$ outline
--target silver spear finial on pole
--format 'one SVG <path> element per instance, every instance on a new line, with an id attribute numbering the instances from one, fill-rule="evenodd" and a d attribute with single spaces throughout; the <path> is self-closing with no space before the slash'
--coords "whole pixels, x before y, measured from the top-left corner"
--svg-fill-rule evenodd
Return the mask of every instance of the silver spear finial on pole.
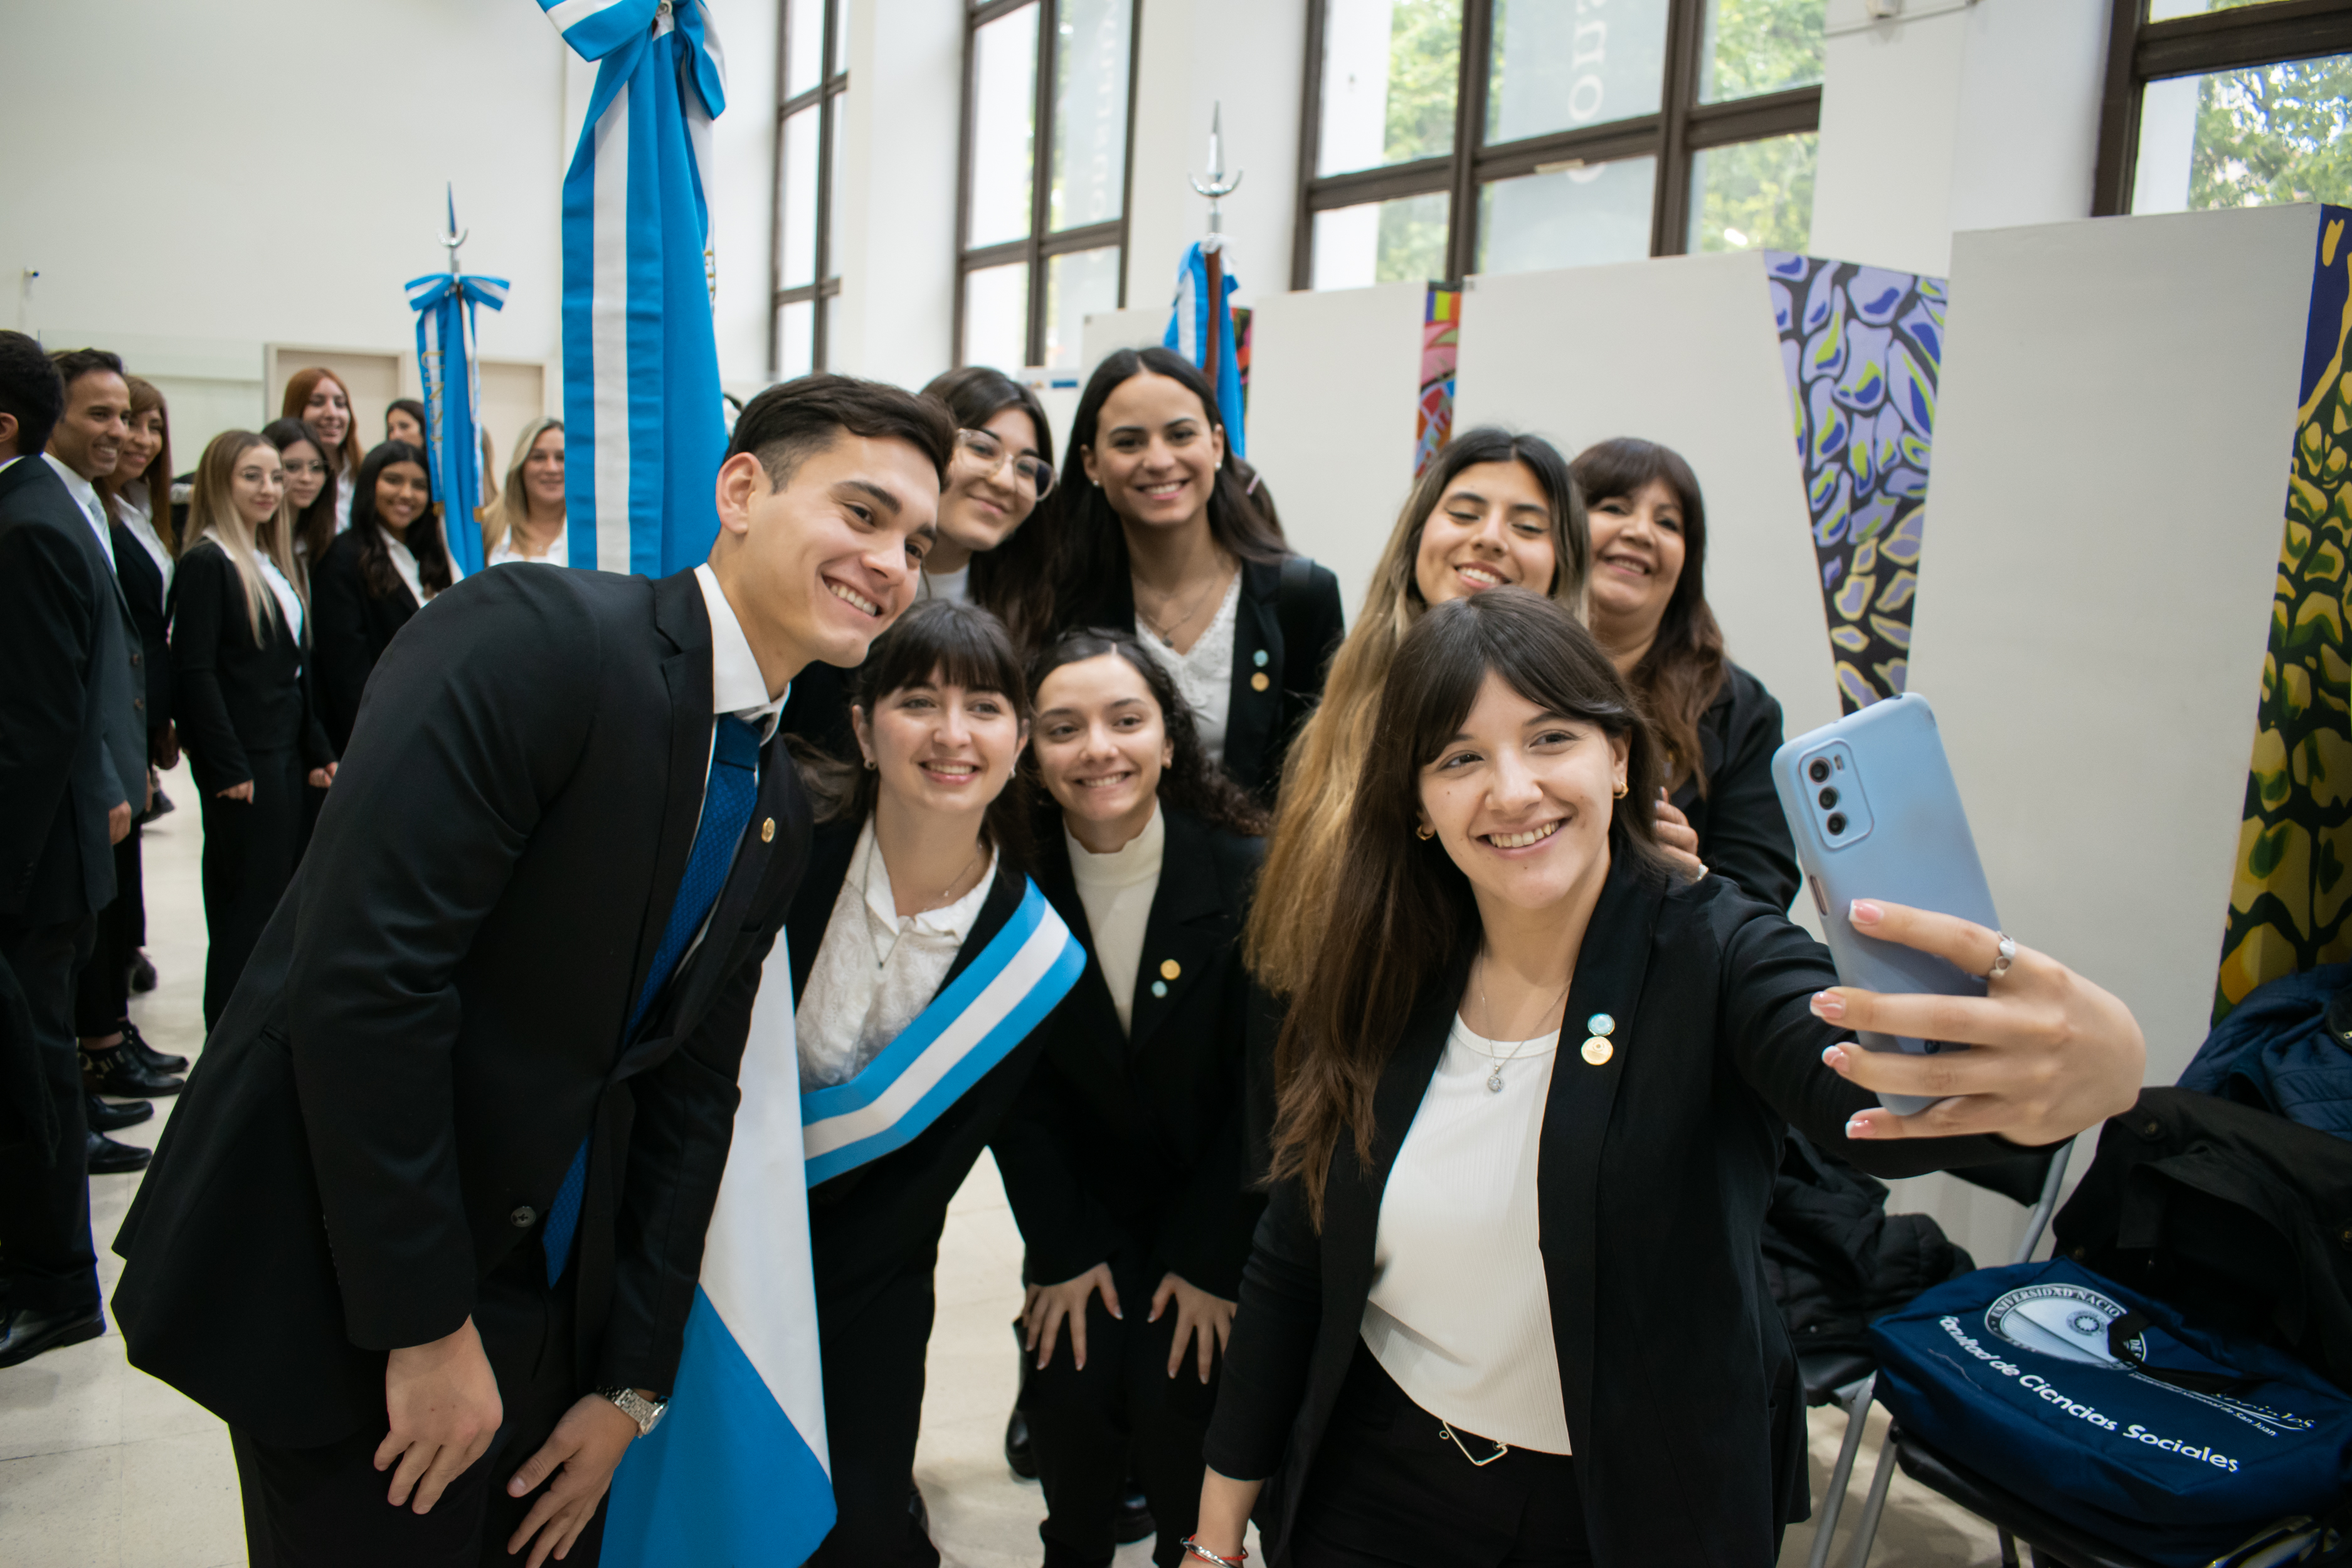
<path id="1" fill-rule="evenodd" d="M 1209 140 L 1209 168 L 1205 177 L 1189 177 L 1192 189 L 1210 201 L 1208 225 L 1209 248 L 1213 248 L 1221 234 L 1221 198 L 1234 193 L 1242 183 L 1243 173 L 1236 170 L 1229 180 L 1225 176 L 1222 146 L 1221 101 L 1213 106 L 1213 119 Z"/>
<path id="2" fill-rule="evenodd" d="M 446 228 L 440 237 L 440 242 L 448 251 L 447 269 L 451 276 L 457 276 L 459 271 L 457 250 L 469 236 L 469 230 L 458 230 L 454 211 L 454 186 L 450 184 L 444 187 L 447 201 Z"/>

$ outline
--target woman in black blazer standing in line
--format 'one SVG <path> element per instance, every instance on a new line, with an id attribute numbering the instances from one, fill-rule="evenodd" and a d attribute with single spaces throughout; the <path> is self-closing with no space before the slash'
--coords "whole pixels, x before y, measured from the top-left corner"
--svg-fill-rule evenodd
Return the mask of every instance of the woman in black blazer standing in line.
<path id="1" fill-rule="evenodd" d="M 1341 603 L 1334 574 L 1288 549 L 1278 528 L 1253 500 L 1230 448 L 1213 393 L 1198 367 L 1169 349 L 1115 352 L 1096 369 L 1075 415 L 1050 545 L 1055 563 L 1050 625 L 1056 630 L 1096 626 L 1130 631 L 1169 668 L 1193 711 L 1204 747 L 1224 772 L 1267 807 L 1275 800 L 1289 741 L 1321 696 L 1328 662 L 1344 634 Z"/>
<path id="2" fill-rule="evenodd" d="M 1130 1477 L 1139 1479 L 1158 1530 L 1160 1568 L 1179 1563 L 1198 1501 L 1202 1437 L 1252 1234 L 1264 1204 L 1244 1129 L 1245 1054 L 1252 1029 L 1268 1016 L 1240 960 L 1239 939 L 1263 851 L 1264 813 L 1209 763 L 1169 672 L 1127 633 L 1067 632 L 1033 660 L 1033 767 L 1057 809 L 1040 826 L 1037 882 L 1088 950 L 1087 974 L 1043 1027 L 1043 1056 L 992 1149 L 1026 1247 L 1024 1414 L 1050 1515 L 1041 1528 L 1047 1568 L 1108 1563 Z M 1124 1320 L 1121 1306 L 1150 1310 Z"/>
<path id="3" fill-rule="evenodd" d="M 348 743 L 369 675 L 392 638 L 427 601 L 451 585 L 456 574 L 432 500 L 424 452 L 404 443 L 384 442 L 360 463 L 348 531 L 335 540 L 312 569 L 319 707 L 330 742 L 340 752 Z"/>
<path id="4" fill-rule="evenodd" d="M 1592 552 L 1586 622 L 1622 675 L 1645 704 L 1664 749 L 1662 784 L 1668 802 L 1657 814 L 1661 844 L 1689 870 L 1727 876 L 1753 897 L 1786 912 L 1801 880 L 1790 837 L 1769 770 L 1783 738 L 1780 705 L 1753 675 L 1731 661 L 1705 593 L 1706 512 L 1698 479 L 1681 455 L 1654 442 L 1622 437 L 1586 448 L 1570 467 L 1586 501 Z"/>
<path id="5" fill-rule="evenodd" d="M 1643 712 L 1593 638 L 1555 603 L 1507 587 L 1434 607 L 1405 636 L 1383 691 L 1376 747 L 1354 805 L 1326 943 L 1283 1023 L 1270 1205 L 1247 1267 L 1207 1458 L 1195 1560 L 1236 1563 L 1253 1508 L 1271 1562 L 1307 1568 L 1482 1563 L 1769 1566 L 1778 1552 L 1774 1448 L 1789 1444 L 1794 1357 L 1759 1277 L 1759 1237 L 1786 1123 L 1879 1175 L 1912 1174 L 2060 1141 L 2132 1103 L 2146 1061 L 2141 1032 L 2122 1003 L 2052 959 L 1953 918 L 1859 900 L 1842 918 L 1991 978 L 1984 998 L 1884 996 L 1842 988 L 1822 948 L 1722 877 L 1695 879 L 1657 849 L 1651 816 L 1659 757 Z M 1874 1055 L 1853 1047 L 1857 1027 L 1967 1041 L 1965 1057 Z M 1910 1119 L 1880 1108 L 1874 1091 L 1944 1097 Z"/>
<path id="6" fill-rule="evenodd" d="M 259 936 L 290 879 L 299 850 L 303 783 L 322 790 L 332 781 L 336 758 L 312 710 L 304 668 L 307 615 L 283 503 L 282 468 L 276 449 L 256 433 L 231 430 L 213 438 L 197 466 L 186 541 L 173 580 L 172 628 L 175 724 L 202 798 L 205 835 L 202 878 L 208 941 L 204 1010 L 207 1029 L 217 1022 Z"/>

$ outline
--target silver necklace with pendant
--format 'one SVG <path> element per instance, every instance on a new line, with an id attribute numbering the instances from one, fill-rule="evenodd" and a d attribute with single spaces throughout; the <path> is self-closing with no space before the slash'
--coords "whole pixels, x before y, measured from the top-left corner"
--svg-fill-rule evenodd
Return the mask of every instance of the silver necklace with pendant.
<path id="1" fill-rule="evenodd" d="M 1494 1061 L 1486 1086 L 1489 1093 L 1499 1094 L 1504 1087 L 1503 1069 L 1516 1060 L 1527 1045 L 1542 1035 L 1514 1042 L 1510 1056 Z M 1573 979 L 1572 969 L 1570 980 L 1550 1006 L 1538 1017 L 1549 1016 L 1551 1011 L 1563 1005 Z M 1482 1016 L 1491 1023 L 1493 1016 L 1486 995 L 1482 971 L 1479 983 L 1479 995 Z"/>

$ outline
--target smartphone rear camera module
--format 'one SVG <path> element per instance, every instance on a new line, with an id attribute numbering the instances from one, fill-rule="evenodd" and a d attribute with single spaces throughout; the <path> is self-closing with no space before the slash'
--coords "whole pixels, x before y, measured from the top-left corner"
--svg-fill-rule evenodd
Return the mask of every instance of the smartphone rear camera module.
<path id="1" fill-rule="evenodd" d="M 1838 803 L 1839 797 L 1838 791 L 1833 787 L 1825 787 L 1820 791 L 1818 798 L 1820 805 L 1824 809 L 1833 808 Z"/>
<path id="2" fill-rule="evenodd" d="M 1843 835 L 1848 825 L 1847 818 L 1843 813 L 1832 812 L 1826 820 L 1825 827 L 1831 837 L 1835 837 Z"/>
<path id="3" fill-rule="evenodd" d="M 1823 758 L 1816 757 L 1809 764 L 1808 774 L 1816 784 L 1826 783 L 1831 776 L 1832 769 L 1829 761 Z"/>

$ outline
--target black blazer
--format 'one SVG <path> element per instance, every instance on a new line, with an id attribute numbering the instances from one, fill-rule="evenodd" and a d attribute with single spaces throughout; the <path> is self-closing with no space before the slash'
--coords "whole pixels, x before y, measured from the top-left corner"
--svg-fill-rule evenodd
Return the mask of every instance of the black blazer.
<path id="1" fill-rule="evenodd" d="M 1594 1563 L 1604 1565 L 1703 1564 L 1770 1568 L 1778 1541 L 1779 1467 L 1803 1462 L 1793 1418 L 1801 1397 L 1784 1327 L 1761 1279 L 1759 1228 L 1771 1194 L 1784 1122 L 1875 1174 L 1896 1177 L 2015 1152 L 1994 1138 L 1855 1143 L 1843 1135 L 1847 1118 L 1876 1100 L 1822 1065 L 1821 1051 L 1848 1035 L 1812 1017 L 1808 998 L 1838 981 L 1825 949 L 1720 877 L 1666 887 L 1619 863 L 1605 886 L 1577 963 L 1541 1134 L 1538 1177 L 1541 1246 L 1566 1411 Z M 1311 1227 L 1296 1182 L 1276 1186 L 1248 1265 L 1206 1460 L 1223 1475 L 1270 1479 L 1255 1512 L 1273 1563 L 1283 1563 L 1301 1497 L 1361 1331 L 1383 1185 L 1442 1053 L 1467 978 L 1468 943 L 1414 1007 L 1376 1092 L 1372 1161 L 1361 1166 L 1346 1134 L 1332 1156 L 1321 1235 Z M 1588 1066 L 1575 1045 L 1584 1019 L 1602 1011 L 1617 1019 L 1610 1061 Z"/>
<path id="2" fill-rule="evenodd" d="M 1331 658 L 1344 638 L 1344 619 L 1337 578 L 1328 569 L 1299 556 L 1282 563 L 1243 562 L 1231 694 L 1223 753 L 1223 770 L 1268 807 L 1276 799 L 1287 747 L 1305 720 L 1320 701 Z M 1130 576 L 1123 574 L 1101 584 L 1097 596 L 1061 616 L 1062 628 L 1095 626 L 1134 631 L 1137 626 Z M 1286 572 L 1293 578 L 1289 593 L 1283 591 Z"/>
<path id="3" fill-rule="evenodd" d="M 388 594 L 378 595 L 369 593 L 362 565 L 360 537 L 347 531 L 333 541 L 310 573 L 310 605 L 316 698 L 320 720 L 329 742 L 339 752 L 347 745 L 369 677 L 394 635 L 417 614 L 420 605 L 403 582 L 395 581 Z"/>
<path id="4" fill-rule="evenodd" d="M 1040 1047 L 1040 1031 L 1034 1031 L 909 1143 L 811 1188 L 808 1204 L 819 1300 L 842 1305 L 870 1292 L 909 1262 L 932 1256 L 950 1201 L 1018 1094 Z M 854 853 L 861 821 L 826 823 L 815 830 L 804 875 L 785 921 L 795 1007 L 804 993 Z M 951 984 L 1007 923 L 1025 895 L 1027 879 L 1000 856 L 995 882 L 940 986 Z"/>
<path id="5" fill-rule="evenodd" d="M 88 519 L 42 455 L 34 452 L 0 469 L 0 919 L 45 923 L 72 920 L 101 910 L 115 898 L 114 859 L 107 826 L 111 809 L 132 797 L 110 731 L 138 733 L 137 777 L 144 784 L 144 731 L 131 724 L 137 673 L 118 590 Z"/>
<path id="6" fill-rule="evenodd" d="M 313 712 L 310 685 L 304 668 L 305 642 L 290 637 L 273 595 L 264 594 L 265 637 L 255 639 L 241 577 L 219 543 L 206 538 L 184 553 L 175 573 L 171 597 L 171 642 L 174 668 L 173 716 L 197 785 L 207 796 L 255 777 L 249 753 L 298 750 L 308 767 L 320 767 L 336 757 Z"/>
<path id="7" fill-rule="evenodd" d="M 1781 707 L 1755 677 L 1737 665 L 1728 665 L 1723 686 L 1698 722 L 1698 734 L 1710 791 L 1703 798 L 1694 780 L 1686 780 L 1669 798 L 1686 816 L 1699 838 L 1699 854 L 1713 874 L 1729 879 L 1753 898 L 1786 913 L 1799 890 L 1801 877 L 1792 840 L 1769 773 L 1771 758 L 1784 741 Z"/>
<path id="8" fill-rule="evenodd" d="M 437 597 L 425 615 L 431 636 L 401 639 L 384 657 L 305 857 L 196 1067 L 115 1247 L 128 1260 L 113 1303 L 133 1362 L 267 1443 L 313 1447 L 383 1420 L 384 1351 L 446 1335 L 474 1309 L 478 1283 L 532 1235 L 584 1138 L 593 1141 L 577 1244 L 578 1386 L 671 1388 L 738 1100 L 736 1076 L 762 964 L 806 858 L 808 811 L 781 745 L 765 747 L 753 814 L 700 942 L 634 1035 L 625 1031 L 686 868 L 703 797 L 713 724 L 711 627 L 690 572 L 654 581 L 585 571 L 482 573 Z"/>
<path id="9" fill-rule="evenodd" d="M 141 542 L 120 520 L 110 523 L 117 578 L 139 638 L 140 658 L 144 673 L 144 689 L 138 705 L 146 729 L 151 733 L 171 722 L 174 668 L 169 645 L 169 607 L 164 574 Z"/>
<path id="10" fill-rule="evenodd" d="M 1264 842 L 1213 828 L 1189 812 L 1165 806 L 1165 850 L 1136 978 L 1129 1035 L 1122 1035 L 1058 824 L 1042 831 L 1037 884 L 1088 951 L 1086 973 L 1044 1026 L 1042 1058 L 992 1148 L 1026 1247 L 1028 1280 L 1045 1285 L 1070 1279 L 1123 1250 L 1138 1254 L 1153 1281 L 1169 1270 L 1219 1297 L 1234 1298 L 1265 1196 L 1251 1186 L 1258 1169 L 1245 1141 L 1245 1061 L 1271 1012 L 1241 963 L 1239 944 Z M 1174 980 L 1162 979 L 1167 963 L 1178 965 Z"/>

